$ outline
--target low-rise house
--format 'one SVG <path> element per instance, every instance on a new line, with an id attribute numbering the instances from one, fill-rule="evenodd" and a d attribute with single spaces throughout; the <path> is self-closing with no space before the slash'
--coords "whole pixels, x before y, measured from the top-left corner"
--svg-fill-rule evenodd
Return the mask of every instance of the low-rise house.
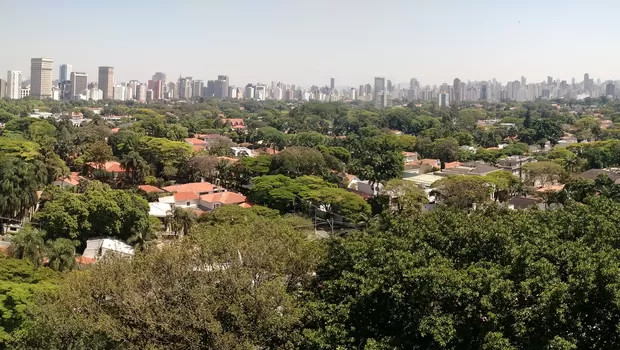
<path id="1" fill-rule="evenodd" d="M 231 151 L 232 151 L 234 157 L 244 157 L 242 156 L 250 157 L 254 157 L 252 150 L 246 147 L 231 147 Z"/>
<path id="2" fill-rule="evenodd" d="M 243 119 L 239 118 L 222 118 L 221 121 L 223 124 L 228 125 L 234 130 L 241 129 L 246 129 L 246 127 Z"/>
<path id="3" fill-rule="evenodd" d="M 103 171 L 107 173 L 112 175 L 114 178 L 118 178 L 126 173 L 126 171 L 119 162 L 115 161 L 109 161 L 103 164 L 92 163 L 92 162 L 87 164 L 91 169 Z"/>
<path id="4" fill-rule="evenodd" d="M 404 162 L 407 163 L 417 162 L 419 158 L 419 156 L 417 152 L 404 152 L 403 150 L 402 154 L 404 158 Z"/>
<path id="5" fill-rule="evenodd" d="M 507 206 L 511 209 L 526 209 L 533 208 L 546 209 L 545 205 L 540 199 L 536 198 L 519 196 L 511 197 L 507 202 Z"/>
<path id="6" fill-rule="evenodd" d="M 79 185 L 79 184 L 82 179 L 82 177 L 76 172 L 71 172 L 70 175 L 62 178 L 60 178 L 52 183 L 54 185 L 65 189 L 69 189 L 74 188 Z"/>
<path id="7" fill-rule="evenodd" d="M 190 192 L 195 193 L 200 195 L 205 194 L 214 193 L 222 191 L 220 188 L 208 182 L 195 182 L 193 183 L 179 184 L 163 187 L 166 192 L 174 193 L 181 192 Z"/>
<path id="8" fill-rule="evenodd" d="M 593 180 L 596 180 L 597 177 L 602 174 L 606 175 L 616 184 L 620 184 L 620 169 L 591 169 L 577 175 L 578 178 Z"/>
<path id="9" fill-rule="evenodd" d="M 206 149 L 207 145 L 208 145 L 207 141 L 195 137 L 193 138 L 185 138 L 185 142 L 189 143 L 192 146 L 193 150 L 197 152 Z"/>
<path id="10" fill-rule="evenodd" d="M 149 185 L 142 185 L 138 186 L 139 189 L 147 193 L 164 193 L 167 192 L 162 189 L 155 186 Z"/>
<path id="11" fill-rule="evenodd" d="M 134 248 L 119 240 L 110 238 L 96 238 L 87 240 L 86 247 L 82 256 L 88 259 L 99 260 L 103 258 L 107 255 L 117 255 L 125 257 L 130 257 L 134 255 Z"/>
<path id="12" fill-rule="evenodd" d="M 221 206 L 226 205 L 240 205 L 246 202 L 247 198 L 243 195 L 235 192 L 218 192 L 220 193 L 215 193 L 203 195 L 200 196 L 199 202 L 199 206 L 207 210 L 214 210 Z"/>
<path id="13" fill-rule="evenodd" d="M 527 156 L 511 156 L 499 160 L 497 164 L 498 167 L 509 172 L 523 180 L 525 179 L 525 175 L 522 170 L 522 166 L 525 164 L 537 161 L 533 157 Z"/>
<path id="14" fill-rule="evenodd" d="M 462 175 L 483 176 L 493 172 L 501 170 L 502 169 L 479 162 L 469 162 L 458 166 L 453 167 L 448 169 L 444 169 L 440 172 L 437 173 L 437 175 L 447 176 L 450 175 Z"/>

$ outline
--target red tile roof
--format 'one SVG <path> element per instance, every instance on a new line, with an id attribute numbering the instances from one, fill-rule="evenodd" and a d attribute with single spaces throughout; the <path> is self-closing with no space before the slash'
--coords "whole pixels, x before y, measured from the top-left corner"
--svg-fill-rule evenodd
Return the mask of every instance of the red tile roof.
<path id="1" fill-rule="evenodd" d="M 454 162 L 450 162 L 443 164 L 445 165 L 445 169 L 449 169 L 452 168 L 457 167 L 463 164 L 463 163 L 456 161 Z"/>
<path id="2" fill-rule="evenodd" d="M 173 193 L 180 192 L 190 192 L 199 194 L 212 192 L 215 190 L 216 186 L 208 182 L 197 182 L 193 183 L 180 184 L 163 187 L 163 190 Z"/>
<path id="3" fill-rule="evenodd" d="M 232 192 L 221 192 L 219 193 L 215 193 L 203 195 L 200 196 L 200 200 L 210 203 L 233 204 L 238 204 L 242 203 L 246 201 L 246 196 L 238 193 Z"/>
<path id="4" fill-rule="evenodd" d="M 185 138 L 185 141 L 190 144 L 193 145 L 197 145 L 206 146 L 207 144 L 207 142 L 201 139 L 197 138 Z"/>
<path id="5" fill-rule="evenodd" d="M 112 130 L 111 128 L 111 133 L 115 134 L 119 132 L 120 130 L 120 128 L 113 128 Z"/>
<path id="6" fill-rule="evenodd" d="M 101 169 L 102 170 L 104 170 L 109 173 L 124 173 L 126 172 L 122 167 L 120 163 L 115 161 L 110 161 L 105 163 Z M 88 163 L 88 165 L 96 169 L 99 169 L 99 164 L 94 163 L 90 162 L 92 163 Z"/>
<path id="7" fill-rule="evenodd" d="M 79 184 L 79 174 L 76 172 L 71 172 L 71 174 L 69 176 L 61 178 L 60 178 L 56 181 L 61 181 L 67 184 L 69 184 L 75 186 Z"/>
<path id="8" fill-rule="evenodd" d="M 245 202 L 240 204 L 237 206 L 244 208 L 249 208 L 253 207 L 253 205 L 247 202 Z"/>
<path id="9" fill-rule="evenodd" d="M 165 191 L 157 187 L 150 185 L 139 185 L 138 188 L 148 193 L 164 193 Z"/>
<path id="10" fill-rule="evenodd" d="M 178 192 L 174 194 L 174 198 L 175 202 L 182 201 L 196 200 L 200 197 L 198 193 L 190 192 Z"/>

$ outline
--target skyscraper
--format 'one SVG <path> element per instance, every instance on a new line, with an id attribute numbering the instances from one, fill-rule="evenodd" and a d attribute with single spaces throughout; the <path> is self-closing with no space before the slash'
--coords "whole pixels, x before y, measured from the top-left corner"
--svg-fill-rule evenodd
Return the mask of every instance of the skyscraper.
<path id="1" fill-rule="evenodd" d="M 449 93 L 445 92 L 441 92 L 439 95 L 438 101 L 439 107 L 449 107 L 449 103 L 450 97 Z"/>
<path id="2" fill-rule="evenodd" d="M 62 64 L 61 66 L 60 64 L 59 75 L 59 82 L 62 83 L 66 81 L 69 81 L 71 76 L 72 70 L 72 65 L 68 64 Z"/>
<path id="3" fill-rule="evenodd" d="M 82 72 L 71 72 L 70 78 L 71 82 L 71 99 L 79 99 L 79 95 L 86 90 L 88 86 L 87 79 L 87 74 Z"/>
<path id="4" fill-rule="evenodd" d="M 146 101 L 147 89 L 147 85 L 145 84 L 138 84 L 136 87 L 136 99 L 140 102 L 145 103 Z"/>
<path id="5" fill-rule="evenodd" d="M 152 80 L 157 80 L 166 81 L 166 74 L 162 72 L 157 72 L 153 75 Z"/>
<path id="6" fill-rule="evenodd" d="M 606 94 L 604 95 L 612 97 L 615 95 L 615 86 L 612 82 L 608 82 L 606 86 Z"/>
<path id="7" fill-rule="evenodd" d="M 455 78 L 453 82 L 453 101 L 456 102 L 462 102 L 463 98 L 461 92 L 461 82 L 459 78 Z"/>
<path id="8" fill-rule="evenodd" d="M 192 95 L 192 77 L 179 77 L 178 84 L 178 95 L 179 99 L 190 99 Z"/>
<path id="9" fill-rule="evenodd" d="M 31 83 L 30 96 L 40 99 L 51 98 L 52 96 L 52 78 L 53 60 L 46 58 L 31 58 Z"/>
<path id="10" fill-rule="evenodd" d="M 224 75 L 219 75 L 218 78 L 219 79 L 215 81 L 215 86 L 214 97 L 223 99 L 228 97 L 228 90 L 229 80 L 228 76 Z"/>
<path id="11" fill-rule="evenodd" d="M 382 108 L 383 106 L 383 97 L 385 93 L 385 78 L 383 77 L 375 77 L 374 88 L 374 92 L 373 99 L 376 108 Z"/>
<path id="12" fill-rule="evenodd" d="M 7 90 L 6 92 L 7 84 L 5 79 L 0 79 L 0 99 L 4 98 L 6 96 Z"/>
<path id="13" fill-rule="evenodd" d="M 153 100 L 159 100 L 163 99 L 163 80 L 155 79 L 157 80 L 149 80 L 148 83 L 148 89 L 153 91 L 151 92 L 153 92 L 152 96 Z M 144 97 L 145 95 L 143 102 L 146 101 L 146 89 L 144 92 Z"/>
<path id="14" fill-rule="evenodd" d="M 330 78 L 330 89 L 333 90 L 334 90 L 335 86 L 335 78 Z"/>
<path id="15" fill-rule="evenodd" d="M 192 83 L 192 97 L 203 97 L 203 92 L 204 82 L 201 80 L 194 80 Z"/>
<path id="16" fill-rule="evenodd" d="M 104 66 L 100 66 L 98 69 L 98 87 L 103 93 L 102 99 L 106 100 L 113 99 L 114 83 L 114 67 Z"/>
<path id="17" fill-rule="evenodd" d="M 6 96 L 11 99 L 21 99 L 22 71 L 8 71 L 7 75 L 7 79 Z"/>

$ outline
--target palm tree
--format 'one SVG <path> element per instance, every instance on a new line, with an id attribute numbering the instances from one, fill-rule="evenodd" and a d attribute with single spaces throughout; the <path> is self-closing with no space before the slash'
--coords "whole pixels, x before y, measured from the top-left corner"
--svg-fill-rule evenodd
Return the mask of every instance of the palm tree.
<path id="1" fill-rule="evenodd" d="M 34 208 L 38 201 L 37 193 L 36 192 L 45 180 L 47 176 L 45 169 L 40 167 L 36 167 L 32 164 L 23 160 L 16 158 L 8 157 L 0 161 L 0 216 L 5 217 L 14 218 L 21 220 Z"/>
<path id="2" fill-rule="evenodd" d="M 10 255 L 17 258 L 30 260 L 36 267 L 40 266 L 42 263 L 45 246 L 44 242 L 45 232 L 41 230 L 35 229 L 29 226 L 27 226 L 18 232 L 11 240 L 12 244 L 9 251 Z"/>
<path id="3" fill-rule="evenodd" d="M 48 250 L 49 266 L 53 269 L 59 271 L 71 270 L 75 267 L 76 263 L 75 256 L 75 244 L 72 240 L 64 238 L 59 238 L 51 242 L 48 246 Z"/>
<path id="4" fill-rule="evenodd" d="M 135 249 L 140 251 L 144 251 L 148 248 L 150 244 L 154 239 L 153 230 L 149 229 L 150 230 L 139 231 L 134 233 L 127 241 L 127 243 L 132 244 Z"/>
<path id="5" fill-rule="evenodd" d="M 183 235 L 188 234 L 194 221 L 194 215 L 190 211 L 180 208 L 176 208 L 173 212 L 172 221 L 171 219 L 172 229 L 174 234 L 182 237 Z"/>
<path id="6" fill-rule="evenodd" d="M 148 174 L 149 166 L 147 162 L 135 151 L 132 151 L 127 154 L 121 159 L 121 164 L 122 168 L 126 170 L 130 175 L 131 183 L 135 184 L 142 181 Z"/>

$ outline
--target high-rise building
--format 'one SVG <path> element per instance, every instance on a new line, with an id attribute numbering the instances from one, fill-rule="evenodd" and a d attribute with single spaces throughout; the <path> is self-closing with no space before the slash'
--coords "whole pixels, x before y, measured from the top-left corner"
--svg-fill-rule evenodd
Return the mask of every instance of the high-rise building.
<path id="1" fill-rule="evenodd" d="M 439 95 L 438 99 L 438 103 L 439 107 L 449 107 L 450 97 L 449 93 L 445 92 L 441 92 Z"/>
<path id="2" fill-rule="evenodd" d="M 21 71 L 7 71 L 7 79 L 6 96 L 11 99 L 17 99 L 21 98 L 22 73 Z"/>
<path id="3" fill-rule="evenodd" d="M 225 75 L 219 75 L 217 80 L 215 82 L 214 97 L 223 99 L 228 97 L 228 93 L 229 77 Z"/>
<path id="4" fill-rule="evenodd" d="M 255 89 L 253 85 L 251 84 L 249 84 L 245 86 L 244 97 L 246 99 L 254 99 L 255 95 Z"/>
<path id="5" fill-rule="evenodd" d="M 126 96 L 126 87 L 122 85 L 114 85 L 113 88 L 113 99 L 115 100 L 124 101 Z"/>
<path id="6" fill-rule="evenodd" d="M 615 93 L 615 85 L 611 82 L 609 82 L 606 86 L 606 91 L 605 95 L 608 96 L 613 97 Z"/>
<path id="7" fill-rule="evenodd" d="M 192 94 L 192 77 L 179 77 L 178 84 L 178 95 L 179 99 L 184 99 L 186 100 L 191 98 Z"/>
<path id="8" fill-rule="evenodd" d="M 481 85 L 480 94 L 480 100 L 483 101 L 487 101 L 488 99 L 488 87 L 486 83 Z"/>
<path id="9" fill-rule="evenodd" d="M 194 80 L 192 83 L 192 97 L 204 97 L 202 96 L 204 84 L 205 83 L 201 80 Z"/>
<path id="10" fill-rule="evenodd" d="M 152 80 L 157 80 L 166 81 L 166 74 L 162 72 L 157 72 L 153 75 Z"/>
<path id="11" fill-rule="evenodd" d="M 5 79 L 0 79 L 0 99 L 6 97 L 7 91 L 7 83 Z"/>
<path id="12" fill-rule="evenodd" d="M 553 84 L 553 78 L 550 76 L 548 76 L 547 79 L 547 85 L 549 85 L 549 86 Z"/>
<path id="13" fill-rule="evenodd" d="M 88 85 L 87 80 L 87 74 L 83 72 L 71 72 L 70 78 L 71 82 L 71 99 L 79 99 L 79 95 L 83 93 L 87 89 Z"/>
<path id="14" fill-rule="evenodd" d="M 145 103 L 147 98 L 147 90 L 148 88 L 146 84 L 138 84 L 136 87 L 136 99 L 140 102 Z"/>
<path id="15" fill-rule="evenodd" d="M 374 91 L 373 100 L 375 104 L 375 107 L 379 108 L 383 107 L 383 99 L 382 97 L 385 93 L 385 78 L 383 77 L 375 77 L 374 86 Z"/>
<path id="16" fill-rule="evenodd" d="M 330 78 L 330 89 L 333 90 L 334 90 L 335 86 L 335 78 Z"/>
<path id="17" fill-rule="evenodd" d="M 114 67 L 104 66 L 100 66 L 98 69 L 98 88 L 102 90 L 103 94 L 103 99 L 106 100 L 113 99 L 114 95 Z"/>
<path id="18" fill-rule="evenodd" d="M 153 100 L 159 100 L 163 99 L 163 80 L 149 80 L 148 83 L 148 89 L 152 90 L 153 94 Z M 144 93 L 146 95 L 146 89 Z M 144 101 L 146 101 L 146 97 L 145 97 Z"/>
<path id="19" fill-rule="evenodd" d="M 31 78 L 30 85 L 31 83 L 30 96 L 40 99 L 52 98 L 52 78 L 53 60 L 46 58 L 31 58 Z"/>
<path id="20" fill-rule="evenodd" d="M 72 71 L 72 65 L 68 64 L 61 64 L 59 70 L 59 82 L 62 83 L 70 80 L 71 75 Z"/>
<path id="21" fill-rule="evenodd" d="M 527 81 L 525 76 L 522 76 L 521 79 L 521 87 L 525 87 L 527 83 Z"/>
<path id="22" fill-rule="evenodd" d="M 456 102 L 461 102 L 463 101 L 463 97 L 461 93 L 462 93 L 461 88 L 461 82 L 459 78 L 455 78 L 453 82 L 453 101 Z"/>

